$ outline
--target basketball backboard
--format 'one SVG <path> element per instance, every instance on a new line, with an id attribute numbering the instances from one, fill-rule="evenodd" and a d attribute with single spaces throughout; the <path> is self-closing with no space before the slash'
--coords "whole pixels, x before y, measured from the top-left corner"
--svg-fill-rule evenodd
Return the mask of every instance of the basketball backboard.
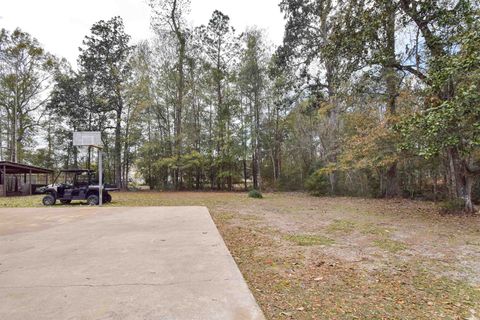
<path id="1" fill-rule="evenodd" d="M 100 147 L 102 146 L 101 133 L 102 132 L 94 131 L 83 131 L 81 132 L 74 132 L 73 135 L 73 145 L 76 146 L 91 146 Z"/>

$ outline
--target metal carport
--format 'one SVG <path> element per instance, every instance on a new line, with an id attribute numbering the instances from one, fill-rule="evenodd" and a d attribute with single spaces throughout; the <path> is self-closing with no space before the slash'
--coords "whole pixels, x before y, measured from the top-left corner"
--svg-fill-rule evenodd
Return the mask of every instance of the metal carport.
<path id="1" fill-rule="evenodd" d="M 35 166 L 11 162 L 9 161 L 0 161 L 0 197 L 19 195 L 30 195 L 35 192 L 35 189 L 40 186 L 47 185 L 49 180 L 49 176 L 52 176 L 54 171 L 52 170 Z"/>

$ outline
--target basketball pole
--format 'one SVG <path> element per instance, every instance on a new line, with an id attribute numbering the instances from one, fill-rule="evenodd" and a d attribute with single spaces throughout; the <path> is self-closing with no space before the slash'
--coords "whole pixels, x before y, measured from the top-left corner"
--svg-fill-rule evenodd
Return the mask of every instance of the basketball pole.
<path id="1" fill-rule="evenodd" d="M 98 163 L 99 179 L 99 206 L 102 206 L 103 202 L 103 168 L 102 149 L 100 148 L 98 148 L 98 157 L 99 165 Z"/>
<path id="2" fill-rule="evenodd" d="M 98 149 L 98 170 L 99 180 L 98 178 L 99 186 L 98 190 L 99 196 L 99 205 L 101 206 L 103 203 L 103 154 L 102 150 L 103 150 L 102 146 L 103 144 L 101 138 L 101 131 L 78 131 L 73 133 L 73 146 L 88 146 L 93 147 Z"/>

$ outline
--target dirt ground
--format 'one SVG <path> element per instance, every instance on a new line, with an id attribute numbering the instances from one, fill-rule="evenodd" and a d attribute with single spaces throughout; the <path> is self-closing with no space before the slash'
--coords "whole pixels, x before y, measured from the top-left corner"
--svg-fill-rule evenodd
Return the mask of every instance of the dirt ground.
<path id="1" fill-rule="evenodd" d="M 480 319 L 480 216 L 441 215 L 434 203 L 402 200 L 383 200 L 352 198 L 318 198 L 298 193 L 284 193 L 266 194 L 264 199 L 249 199 L 244 193 L 163 193 L 115 193 L 112 206 L 204 205 L 208 207 L 227 245 L 268 319 L 464 319 L 473 320 Z M 0 206 L 41 206 L 39 197 L 0 199 Z M 13 221 L 0 221 L 0 232 L 11 232 Z M 49 223 L 36 221 L 31 224 Z"/>

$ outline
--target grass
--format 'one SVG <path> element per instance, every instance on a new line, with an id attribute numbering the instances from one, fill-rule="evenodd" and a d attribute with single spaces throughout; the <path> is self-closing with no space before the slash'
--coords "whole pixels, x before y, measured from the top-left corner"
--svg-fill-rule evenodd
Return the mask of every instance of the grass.
<path id="1" fill-rule="evenodd" d="M 475 242 L 469 241 L 466 242 L 467 245 L 478 246 L 480 247 L 480 241 Z"/>
<path id="2" fill-rule="evenodd" d="M 413 286 L 418 290 L 425 293 L 430 299 L 434 305 L 433 301 L 438 301 L 444 304 L 459 305 L 462 303 L 473 308 L 477 306 L 480 299 L 480 289 L 472 287 L 463 281 L 453 280 L 444 276 L 438 277 L 434 277 L 426 270 L 421 270 L 412 279 Z"/>
<path id="3" fill-rule="evenodd" d="M 387 236 L 389 233 L 390 235 L 391 230 L 384 228 L 381 227 L 374 224 L 367 224 L 363 226 L 362 225 L 361 232 L 362 234 L 366 235 L 383 236 Z"/>
<path id="4" fill-rule="evenodd" d="M 0 197 L 0 208 L 3 207 L 39 207 L 43 206 L 41 200 L 42 200 L 42 196 L 35 195 L 37 196 L 15 197 L 7 197 L 9 198 Z"/>
<path id="5" fill-rule="evenodd" d="M 397 253 L 401 251 L 405 250 L 409 247 L 406 244 L 399 241 L 394 240 L 390 239 L 378 239 L 373 242 L 375 246 L 391 253 Z"/>
<path id="6" fill-rule="evenodd" d="M 231 203 L 235 201 L 242 202 L 242 200 L 249 200 L 245 194 L 239 193 L 227 193 L 213 192 L 209 193 L 175 192 L 115 192 L 111 194 L 113 198 L 112 203 L 103 206 L 139 207 L 150 206 L 205 206 L 209 207 L 224 204 Z M 32 196 L 0 198 L 0 207 L 43 207 L 41 194 Z M 85 201 L 74 201 L 70 206 L 86 205 Z M 56 207 L 61 208 L 66 207 L 57 201 Z"/>
<path id="7" fill-rule="evenodd" d="M 354 222 L 346 220 L 335 220 L 327 227 L 327 231 L 332 232 L 338 232 L 346 234 L 348 234 L 352 232 L 356 229 L 357 225 Z"/>
<path id="8" fill-rule="evenodd" d="M 128 193 L 113 193 L 113 203 L 107 206 L 207 206 L 228 247 L 252 291 L 268 319 L 477 319 L 480 315 L 480 251 L 476 250 L 480 241 L 480 218 L 473 216 L 440 215 L 435 204 L 411 201 L 341 198 L 318 198 L 299 193 L 266 193 L 263 200 L 249 198 L 246 193 L 198 192 L 150 192 Z M 40 196 L 17 198 L 0 198 L 0 207 L 42 207 Z M 393 233 L 405 241 L 392 239 Z M 67 210 L 68 206 L 55 206 Z"/>
<path id="9" fill-rule="evenodd" d="M 232 213 L 224 212 L 219 212 L 221 213 L 217 213 L 216 218 L 221 221 L 224 222 L 225 222 L 234 218 L 234 215 Z"/>
<path id="10" fill-rule="evenodd" d="M 325 246 L 332 245 L 335 241 L 329 238 L 318 235 L 287 235 L 289 236 L 285 236 L 285 239 L 294 243 L 297 245 L 302 246 L 312 246 L 321 245 Z"/>

